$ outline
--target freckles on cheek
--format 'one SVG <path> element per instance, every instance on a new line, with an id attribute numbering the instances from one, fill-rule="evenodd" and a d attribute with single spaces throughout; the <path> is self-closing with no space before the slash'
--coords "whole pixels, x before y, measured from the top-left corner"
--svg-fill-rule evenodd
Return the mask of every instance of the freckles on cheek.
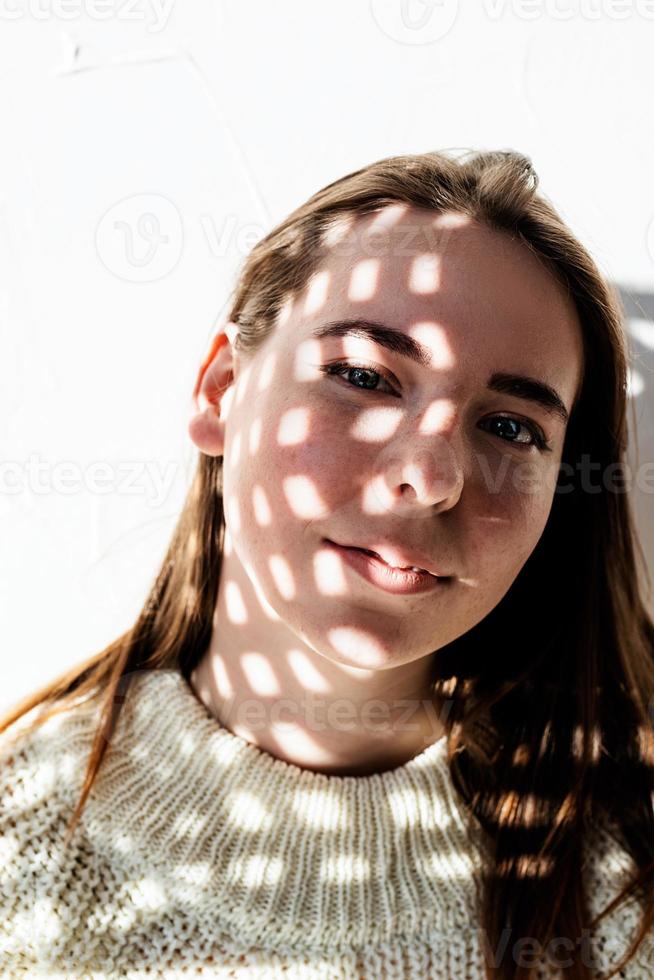
<path id="1" fill-rule="evenodd" d="M 510 543 L 515 558 L 519 564 L 533 550 L 547 523 L 552 501 L 551 494 L 540 488 L 533 489 L 529 492 L 519 489 L 509 481 L 501 488 L 493 492 L 487 491 L 483 506 L 477 510 L 476 530 L 479 541 L 486 552 L 501 550 Z"/>
<path id="2" fill-rule="evenodd" d="M 350 433 L 350 425 L 347 418 L 330 416 L 329 418 L 316 416 L 312 421 L 305 439 L 295 447 L 298 451 L 298 458 L 304 458 L 309 464 L 318 461 L 328 468 L 335 468 L 347 465 L 348 470 L 352 470 L 355 466 L 359 467 L 360 463 L 373 447 L 353 437 Z"/>
<path id="3" fill-rule="evenodd" d="M 548 475 L 539 465 L 531 463 L 521 463 L 513 467 L 509 467 L 494 484 L 486 484 L 485 489 L 488 504 L 491 510 L 498 510 L 514 521 L 539 524 L 545 519 L 552 505 L 553 489 L 550 485 Z"/>
<path id="4" fill-rule="evenodd" d="M 279 447 L 278 451 L 283 457 L 285 471 L 310 478 L 322 476 L 330 480 L 346 477 L 353 472 L 357 465 L 357 455 L 352 445 L 342 431 L 333 430 L 329 432 L 313 432 L 305 439 L 295 445 Z"/>
<path id="5" fill-rule="evenodd" d="M 333 516 L 339 508 L 350 507 L 358 510 L 363 498 L 365 484 L 371 477 L 373 461 L 369 456 L 372 447 L 354 441 L 340 429 L 330 426 L 312 434 L 304 443 L 291 447 L 286 447 L 289 455 L 285 469 L 287 473 L 292 473 L 305 478 L 324 507 L 325 512 Z"/>

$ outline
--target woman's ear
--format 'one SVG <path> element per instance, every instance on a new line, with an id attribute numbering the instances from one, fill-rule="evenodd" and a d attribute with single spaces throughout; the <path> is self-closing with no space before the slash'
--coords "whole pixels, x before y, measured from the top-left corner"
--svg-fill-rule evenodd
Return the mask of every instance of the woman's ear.
<path id="1" fill-rule="evenodd" d="M 194 444 L 204 453 L 211 456 L 223 455 L 224 449 L 225 421 L 229 413 L 229 407 L 233 393 L 233 384 L 237 359 L 233 346 L 238 329 L 236 324 L 229 322 L 221 328 L 212 340 L 207 353 L 199 369 L 192 397 L 192 412 L 188 425 L 188 433 Z"/>

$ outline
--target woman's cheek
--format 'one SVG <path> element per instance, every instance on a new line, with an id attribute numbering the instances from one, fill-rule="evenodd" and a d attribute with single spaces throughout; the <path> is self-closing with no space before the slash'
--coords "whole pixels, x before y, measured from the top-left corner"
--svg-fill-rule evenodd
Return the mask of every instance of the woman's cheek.
<path id="1" fill-rule="evenodd" d="M 510 479 L 506 479 L 502 485 L 491 489 L 478 483 L 473 491 L 471 487 L 466 498 L 466 514 L 462 513 L 461 518 L 470 547 L 468 553 L 476 556 L 477 567 L 492 565 L 505 568 L 508 576 L 513 575 L 513 570 L 522 566 L 535 547 L 546 525 L 551 507 L 551 494 L 536 484 L 532 492 L 528 492 Z"/>
<path id="2" fill-rule="evenodd" d="M 324 482 L 328 482 L 361 471 L 367 451 L 370 447 L 356 444 L 348 434 L 342 423 L 328 423 L 318 418 L 312 418 L 304 437 L 292 445 L 280 447 L 285 457 L 285 468 L 294 472 Z"/>

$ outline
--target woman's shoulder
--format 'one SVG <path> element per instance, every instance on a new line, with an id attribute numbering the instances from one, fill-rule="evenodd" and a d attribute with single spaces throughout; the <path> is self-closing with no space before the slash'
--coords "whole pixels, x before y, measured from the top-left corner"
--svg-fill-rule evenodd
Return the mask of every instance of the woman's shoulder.
<path id="1" fill-rule="evenodd" d="M 635 875 L 637 868 L 623 841 L 617 822 L 606 814 L 598 814 L 587 831 L 583 847 L 582 870 L 587 905 L 592 919 L 601 914 Z M 642 908 L 635 896 L 629 895 L 591 929 L 592 946 L 604 971 L 612 968 L 624 954 L 637 934 L 642 917 Z M 654 930 L 650 930 L 621 975 L 632 980 L 654 977 Z"/>
<path id="2" fill-rule="evenodd" d="M 45 704 L 37 705 L 6 728 L 0 735 L 0 836 L 9 817 L 16 819 L 21 812 L 31 812 L 40 804 L 46 807 L 49 801 L 59 798 L 63 799 L 81 790 L 82 783 L 80 765 L 83 756 L 89 752 L 98 720 L 98 703 L 85 698 L 74 701 L 64 706 L 55 706 L 55 713 L 49 714 L 53 706 Z"/>
<path id="3" fill-rule="evenodd" d="M 47 711 L 52 705 L 40 705 L 25 714 L 0 733 L 0 971 L 2 975 L 32 975 L 60 927 L 52 910 L 52 901 L 63 880 L 75 873 L 76 848 L 66 850 L 65 839 L 71 817 L 81 789 L 85 768 L 85 758 L 91 748 L 96 711 L 87 703 L 77 701 L 47 718 Z"/>

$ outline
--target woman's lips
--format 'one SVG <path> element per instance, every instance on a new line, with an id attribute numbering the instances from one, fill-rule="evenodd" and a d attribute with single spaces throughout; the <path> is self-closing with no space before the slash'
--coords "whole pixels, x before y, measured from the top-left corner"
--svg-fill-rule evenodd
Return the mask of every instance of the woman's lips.
<path id="1" fill-rule="evenodd" d="M 400 568 L 398 567 L 389 565 L 379 554 L 371 550 L 354 546 L 348 546 L 370 556 L 376 558 L 388 567 L 395 568 L 395 570 L 411 570 L 417 572 L 422 572 L 426 574 L 432 574 L 424 569 L 413 566 L 404 566 Z"/>
<path id="2" fill-rule="evenodd" d="M 379 556 L 371 554 L 368 550 L 353 546 L 340 546 L 326 539 L 326 543 L 338 552 L 345 563 L 370 583 L 389 593 L 401 595 L 423 593 L 445 588 L 450 579 L 437 577 L 424 570 L 417 572 L 405 569 L 393 568 L 383 561 Z"/>

